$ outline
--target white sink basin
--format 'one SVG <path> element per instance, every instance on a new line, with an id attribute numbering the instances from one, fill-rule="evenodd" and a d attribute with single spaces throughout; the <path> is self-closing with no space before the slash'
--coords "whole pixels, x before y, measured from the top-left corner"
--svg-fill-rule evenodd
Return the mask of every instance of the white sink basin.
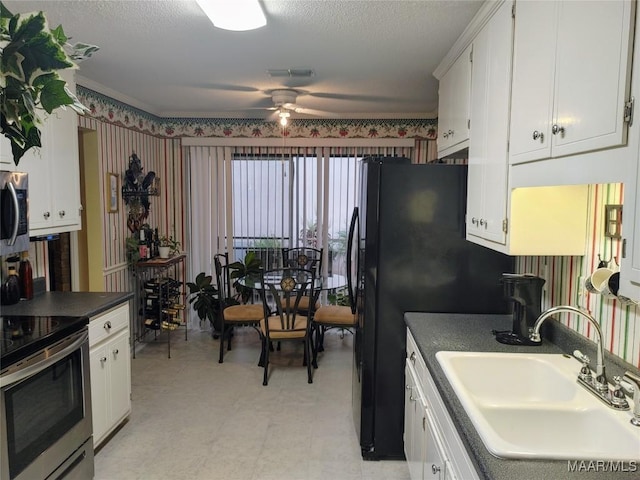
<path id="1" fill-rule="evenodd" d="M 435 355 L 460 401 L 488 450 L 499 458 L 532 458 L 566 460 L 640 460 L 640 428 L 630 424 L 631 415 L 629 411 L 615 411 L 607 406 L 576 382 L 580 364 L 576 359 L 559 354 L 489 353 L 480 352 L 441 352 Z"/>

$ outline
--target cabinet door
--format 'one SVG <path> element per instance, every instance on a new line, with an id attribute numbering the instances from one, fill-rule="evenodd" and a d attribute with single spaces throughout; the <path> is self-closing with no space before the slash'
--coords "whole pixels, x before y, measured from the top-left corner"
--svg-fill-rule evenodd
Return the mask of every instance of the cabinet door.
<path id="1" fill-rule="evenodd" d="M 446 467 L 445 463 L 446 459 L 442 443 L 437 432 L 437 428 L 434 420 L 429 410 L 425 408 L 425 415 L 426 417 L 424 435 L 425 441 L 425 449 L 424 480 L 445 480 Z"/>
<path id="2" fill-rule="evenodd" d="M 50 156 L 51 168 L 48 180 L 51 184 L 51 189 L 54 194 L 51 198 L 53 223 L 57 228 L 69 226 L 73 228 L 65 228 L 64 231 L 77 230 L 81 227 L 80 212 L 80 193 L 78 140 L 77 125 L 77 113 L 68 107 L 66 110 L 59 109 L 52 115 L 56 117 L 51 124 L 50 137 L 47 141 L 47 145 L 50 150 Z"/>
<path id="3" fill-rule="evenodd" d="M 110 405 L 110 415 L 111 423 L 117 422 L 128 414 L 131 410 L 130 389 L 131 384 L 130 375 L 129 334 L 128 327 L 109 341 L 106 347 L 106 353 L 108 354 L 110 363 L 109 367 Z"/>
<path id="4" fill-rule="evenodd" d="M 49 146 L 52 141 L 51 134 L 52 130 L 51 123 L 51 117 L 47 117 L 41 126 L 42 144 L 41 148 L 29 150 L 22 158 L 17 168 L 19 171 L 23 171 L 29 173 L 29 225 L 30 235 L 38 235 L 42 230 L 53 226 L 54 219 L 52 210 L 51 199 L 52 195 L 51 190 L 51 179 L 50 162 L 48 152 Z"/>
<path id="5" fill-rule="evenodd" d="M 621 274 L 621 280 L 619 294 L 627 297 L 636 301 L 640 301 L 640 189 L 640 157 L 637 157 L 635 176 L 635 181 L 625 185 L 624 197 L 623 221 L 624 247 L 620 270 Z"/>
<path id="6" fill-rule="evenodd" d="M 469 125 L 468 127 L 471 77 L 471 58 L 472 46 L 470 45 L 458 58 L 440 81 L 439 92 L 440 101 L 439 108 L 439 125 L 438 148 L 439 156 L 445 156 L 467 146 L 462 143 L 469 139 Z"/>
<path id="7" fill-rule="evenodd" d="M 93 435 L 94 447 L 109 428 L 108 409 L 108 397 L 109 393 L 108 380 L 108 357 L 106 352 L 105 345 L 90 349 L 90 365 L 91 385 L 92 407 Z"/>
<path id="8" fill-rule="evenodd" d="M 512 31 L 511 2 L 505 2 L 498 10 L 474 40 L 474 49 L 472 77 L 472 92 L 470 112 L 472 130 L 469 142 L 469 156 L 467 214 L 467 235 L 471 235 L 502 244 L 506 243 L 506 235 L 503 229 L 503 222 L 507 217 L 507 200 L 508 196 L 507 183 L 508 168 L 507 147 L 508 131 L 509 91 L 511 79 L 511 47 Z"/>
<path id="9" fill-rule="evenodd" d="M 13 171 L 17 170 L 14 163 L 13 158 L 11 147 L 11 143 L 9 139 L 3 135 L 0 135 L 0 170 L 9 171 Z"/>
<path id="10" fill-rule="evenodd" d="M 553 136 L 552 152 L 554 157 L 620 145 L 626 143 L 626 128 L 623 111 L 629 88 L 630 68 L 632 11 L 635 3 L 623 0 L 608 1 L 560 1 L 558 8 L 558 26 L 553 124 L 564 130 Z"/>
<path id="11" fill-rule="evenodd" d="M 423 477 L 422 434 L 422 414 L 420 410 L 421 400 L 421 396 L 417 384 L 417 378 L 415 372 L 407 358 L 405 365 L 405 387 L 404 450 L 410 474 L 412 480 L 421 480 Z"/>
<path id="12" fill-rule="evenodd" d="M 544 1 L 526 1 L 516 3 L 514 42 L 512 88 L 511 103 L 510 162 L 514 164 L 532 160 L 551 157 L 551 123 L 553 103 L 554 69 L 556 34 L 556 3 Z"/>

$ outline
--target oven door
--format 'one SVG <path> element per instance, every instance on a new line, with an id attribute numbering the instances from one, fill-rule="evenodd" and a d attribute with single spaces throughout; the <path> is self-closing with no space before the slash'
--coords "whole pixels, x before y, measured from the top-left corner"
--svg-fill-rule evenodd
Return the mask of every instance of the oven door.
<path id="1" fill-rule="evenodd" d="M 85 329 L 22 361 L 18 368 L 6 370 L 0 380 L 1 426 L 0 465 L 0 478 L 7 480 L 18 480 L 72 477 L 71 472 L 80 470 L 91 472 L 85 478 L 93 478 L 93 450 L 84 446 L 92 446 L 92 430 L 89 373 L 88 333 Z M 49 477 L 56 471 L 57 477 Z"/>

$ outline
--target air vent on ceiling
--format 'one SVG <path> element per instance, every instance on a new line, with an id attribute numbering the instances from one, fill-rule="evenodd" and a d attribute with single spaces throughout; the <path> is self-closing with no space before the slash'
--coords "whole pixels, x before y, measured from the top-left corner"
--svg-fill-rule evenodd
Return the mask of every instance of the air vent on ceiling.
<path id="1" fill-rule="evenodd" d="M 314 71 L 311 69 L 268 69 L 267 72 L 269 76 L 274 77 L 310 77 L 314 75 Z"/>

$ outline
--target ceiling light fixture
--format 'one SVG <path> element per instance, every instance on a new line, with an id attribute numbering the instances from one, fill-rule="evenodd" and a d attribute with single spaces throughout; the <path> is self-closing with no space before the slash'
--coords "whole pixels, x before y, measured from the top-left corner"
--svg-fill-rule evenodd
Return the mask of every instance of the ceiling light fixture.
<path id="1" fill-rule="evenodd" d="M 286 127 L 288 123 L 288 119 L 290 116 L 290 112 L 287 111 L 283 109 L 284 110 L 279 111 L 278 115 L 280 118 L 280 122 L 281 126 Z"/>
<path id="2" fill-rule="evenodd" d="M 243 31 L 256 29 L 266 25 L 266 19 L 258 0 L 195 0 L 216 27 L 227 30 L 239 31 Z"/>

